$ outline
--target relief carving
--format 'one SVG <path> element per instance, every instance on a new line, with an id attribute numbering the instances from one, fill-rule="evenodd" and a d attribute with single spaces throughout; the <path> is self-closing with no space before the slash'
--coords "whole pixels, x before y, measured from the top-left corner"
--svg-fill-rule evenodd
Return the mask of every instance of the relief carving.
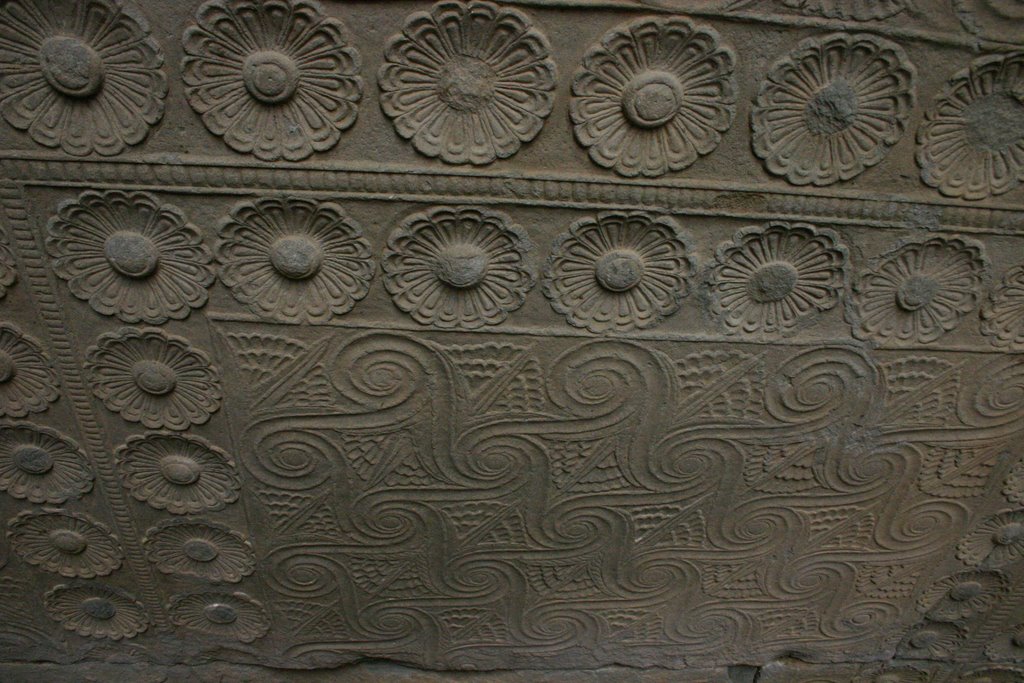
<path id="1" fill-rule="evenodd" d="M 956 73 L 926 112 L 924 123 L 918 132 L 917 158 L 923 181 L 948 196 L 977 199 L 1006 193 L 1021 183 L 1024 178 L 1024 103 L 1021 92 L 1024 87 L 1024 54 L 1016 53 L 1003 56 L 988 55 L 971 62 L 969 68 Z"/>
<path id="2" fill-rule="evenodd" d="M 38 343 L 13 324 L 0 323 L 0 416 L 17 418 L 47 410 L 50 403 L 57 400 L 59 393 L 57 376 Z"/>
<path id="3" fill-rule="evenodd" d="M 553 107 L 556 71 L 548 40 L 524 12 L 476 0 L 465 3 L 446 1 L 436 3 L 429 11 L 410 14 L 401 33 L 389 39 L 378 77 L 383 112 L 391 118 L 398 136 L 410 140 L 419 153 L 451 163 L 485 164 L 514 155 L 523 144 L 537 137 Z"/>
<path id="4" fill-rule="evenodd" d="M 90 466 L 80 448 L 76 443 L 52 429 L 27 423 L 11 424 L 0 424 L 0 488 L 14 498 L 28 500 L 33 503 L 61 504 L 70 499 L 76 499 L 89 492 L 93 486 L 94 476 Z"/>
<path id="5" fill-rule="evenodd" d="M 1010 0 L 396 0 L 392 3 L 312 0 L 0 0 L 0 524 L 0 680 L 373 678 L 560 680 L 804 683 L 996 683 L 1024 681 L 1024 171 L 1023 15 Z"/>
<path id="6" fill-rule="evenodd" d="M 734 54 L 713 28 L 695 25 L 683 18 L 666 20 L 643 18 L 613 29 L 602 38 L 601 43 L 590 48 L 573 80 L 570 113 L 578 143 L 588 148 L 590 158 L 598 165 L 613 169 L 621 175 L 656 177 L 691 166 L 698 157 L 714 151 L 735 115 Z"/>
<path id="7" fill-rule="evenodd" d="M 717 250 L 717 262 L 711 274 L 712 309 L 730 333 L 784 333 L 792 330 L 817 312 L 830 310 L 838 304 L 843 292 L 847 252 L 830 230 L 821 231 L 809 225 L 799 224 L 772 223 L 764 228 L 752 227 L 737 232 L 732 243 L 723 243 Z"/>
<path id="8" fill-rule="evenodd" d="M 524 231 L 503 213 L 469 207 L 437 207 L 426 212 L 410 216 L 390 235 L 382 259 L 385 285 L 396 306 L 420 323 L 445 328 L 460 327 L 470 329 L 499 324 L 513 311 L 521 306 L 534 283 L 534 277 L 524 258 L 533 247 Z"/>
<path id="9" fill-rule="evenodd" d="M 86 301 L 100 314 L 116 316 L 124 322 L 160 324 L 170 319 L 181 319 L 207 303 L 207 289 L 215 277 L 210 266 L 212 255 L 201 239 L 195 227 L 187 223 L 182 211 L 170 204 L 160 204 L 156 198 L 144 193 L 100 192 L 88 191 L 76 200 L 63 203 L 48 226 L 47 248 L 53 259 L 53 269 L 68 285 L 74 296 Z"/>
<path id="10" fill-rule="evenodd" d="M 823 38 L 805 40 L 784 59 L 775 64 L 760 89 L 752 115 L 754 152 L 764 160 L 767 170 L 797 185 L 826 185 L 851 179 L 882 160 L 902 134 L 914 104 L 914 68 L 899 45 L 868 34 L 834 34 Z"/>
<path id="11" fill-rule="evenodd" d="M 375 271 L 368 244 L 358 226 L 347 217 L 342 207 L 332 203 L 317 203 L 295 197 L 284 200 L 266 199 L 236 206 L 219 230 L 218 260 L 221 265 L 220 278 L 236 298 L 262 315 L 284 322 L 326 322 L 333 316 L 345 314 L 366 294 Z"/>
<path id="12" fill-rule="evenodd" d="M 656 217 L 641 213 L 606 213 L 578 221 L 557 238 L 545 268 L 543 288 L 553 307 L 572 325 L 586 328 L 592 332 L 621 331 L 651 327 L 678 309 L 682 298 L 689 292 L 689 277 L 695 267 L 686 238 L 675 221 L 667 217 Z"/>
<path id="13" fill-rule="evenodd" d="M 136 499 L 156 508 L 176 514 L 188 514 L 218 510 L 238 499 L 240 484 L 233 461 L 226 453 L 202 439 L 194 436 L 164 433 L 153 433 L 143 436 L 134 436 L 115 451 L 114 456 L 118 462 L 125 485 Z"/>
<path id="14" fill-rule="evenodd" d="M 235 151 L 249 153 L 264 161 L 297 161 L 336 146 L 343 132 L 355 123 L 363 88 L 359 53 L 347 44 L 345 28 L 340 21 L 325 16 L 316 0 L 210 0 L 196 10 L 195 22 L 183 35 L 184 58 L 181 67 L 188 104 L 201 116 L 206 127 Z"/>
<path id="15" fill-rule="evenodd" d="M 150 626 L 143 604 L 125 591 L 96 582 L 74 584 L 59 584 L 47 593 L 44 600 L 46 610 L 50 617 L 60 622 L 63 627 L 82 636 L 115 640 L 130 639 L 145 631 Z"/>
<path id="16" fill-rule="evenodd" d="M 220 406 L 222 395 L 218 375 L 203 352 L 193 348 L 183 338 L 169 336 L 155 328 L 143 329 L 125 328 L 120 331 L 100 336 L 96 345 L 89 348 L 86 368 L 89 373 L 93 392 L 109 410 L 118 413 L 127 421 L 140 423 L 149 428 L 165 427 L 182 431 L 192 424 L 204 424 Z"/>
<path id="17" fill-rule="evenodd" d="M 0 11 L 0 91 L 0 114 L 12 126 L 27 131 L 34 141 L 73 156 L 120 154 L 129 146 L 140 144 L 163 116 L 168 87 L 162 50 L 150 33 L 149 25 L 139 12 L 125 8 L 120 0 L 88 0 L 72 3 L 56 3 L 39 0 L 20 0 L 5 4 Z"/>

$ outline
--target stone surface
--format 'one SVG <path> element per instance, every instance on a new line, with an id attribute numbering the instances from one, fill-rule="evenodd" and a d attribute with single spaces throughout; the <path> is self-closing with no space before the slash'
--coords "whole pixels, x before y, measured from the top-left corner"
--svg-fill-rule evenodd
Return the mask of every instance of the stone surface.
<path id="1" fill-rule="evenodd" d="M 0 680 L 705 681 L 709 683 L 1000 683 L 1024 680 L 1024 13 L 1020 0 L 521 0 L 515 2 L 279 0 L 0 0 L 0 584 Z"/>

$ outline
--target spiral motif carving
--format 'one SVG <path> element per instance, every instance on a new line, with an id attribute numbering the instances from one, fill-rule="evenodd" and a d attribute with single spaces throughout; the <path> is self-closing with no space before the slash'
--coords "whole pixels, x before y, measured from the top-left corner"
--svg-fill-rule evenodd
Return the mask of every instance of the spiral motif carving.
<path id="1" fill-rule="evenodd" d="M 548 391 L 553 403 L 573 416 L 592 417 L 614 413 L 631 402 L 644 400 L 649 392 L 661 383 L 651 376 L 649 358 L 642 358 L 650 352 L 629 344 L 617 342 L 593 342 L 575 348 L 561 355 L 553 363 L 548 384 Z"/>
<path id="2" fill-rule="evenodd" d="M 338 457 L 336 447 L 330 435 L 310 431 L 284 430 L 269 433 L 259 438 L 252 456 L 242 459 L 247 469 L 261 482 L 271 487 L 292 491 L 311 489 L 324 483 L 331 475 L 331 462 Z"/>
<path id="3" fill-rule="evenodd" d="M 889 627 L 898 622 L 900 615 L 899 607 L 890 602 L 879 600 L 864 600 L 848 604 L 836 614 L 821 620 L 821 632 L 827 637 L 849 641 L 874 638 L 878 629 Z"/>
<path id="4" fill-rule="evenodd" d="M 719 529 L 720 537 L 711 539 L 723 547 L 732 550 L 742 550 L 748 553 L 758 550 L 778 545 L 788 536 L 800 534 L 804 523 L 796 512 L 787 507 L 774 506 L 770 500 L 758 499 L 741 506 L 736 506 L 721 520 Z"/>
<path id="5" fill-rule="evenodd" d="M 706 606 L 681 613 L 667 628 L 669 638 L 685 646 L 687 654 L 723 653 L 734 653 L 742 643 L 749 642 L 756 629 L 756 625 L 751 615 L 747 614 L 740 608 L 727 606 Z"/>
<path id="6" fill-rule="evenodd" d="M 788 600 L 811 598 L 822 595 L 837 594 L 853 581 L 855 572 L 850 565 L 819 556 L 811 555 L 799 558 L 778 567 L 778 571 L 770 571 L 767 582 L 769 592 L 776 597 Z"/>
<path id="7" fill-rule="evenodd" d="M 1024 361 L 1018 356 L 998 357 L 967 377 L 961 392 L 959 406 L 959 414 L 965 423 L 979 427 L 993 427 L 1018 422 L 1024 417 Z"/>
<path id="8" fill-rule="evenodd" d="M 408 502 L 401 494 L 396 501 L 393 496 L 384 493 L 368 496 L 356 502 L 351 520 L 358 530 L 370 538 L 393 546 L 425 534 L 429 526 L 428 521 L 424 519 L 422 507 Z"/>
<path id="9" fill-rule="evenodd" d="M 327 557 L 309 553 L 309 548 L 300 547 L 286 547 L 274 552 L 267 560 L 274 569 L 266 574 L 274 591 L 284 596 L 306 601 L 323 599 L 338 592 L 340 567 Z"/>
<path id="10" fill-rule="evenodd" d="M 742 468 L 743 456 L 736 444 L 728 439 L 695 437 L 685 433 L 671 436 L 657 445 L 652 453 L 649 469 L 658 482 L 671 486 L 673 491 L 695 496 L 720 486 L 729 471 L 737 471 Z"/>
<path id="11" fill-rule="evenodd" d="M 333 362 L 331 376 L 332 383 L 344 397 L 358 405 L 373 410 L 384 410 L 401 405 L 414 396 L 428 396 L 437 388 L 438 374 L 435 360 L 429 357 L 429 350 L 424 346 L 407 338 L 385 334 L 371 334 L 356 340 L 344 347 Z"/>
<path id="12" fill-rule="evenodd" d="M 887 524 L 881 523 L 876 527 L 875 540 L 880 546 L 888 550 L 896 550 L 906 555 L 914 551 L 934 547 L 938 539 L 943 538 L 962 529 L 968 517 L 968 510 L 962 503 L 948 500 L 933 499 L 922 501 L 909 506 L 899 506 Z"/>
<path id="13" fill-rule="evenodd" d="M 462 440 L 457 444 L 456 451 L 459 456 L 456 463 L 462 473 L 476 485 L 493 489 L 507 483 L 513 484 L 524 476 L 532 467 L 542 467 L 544 463 L 544 454 L 537 445 L 519 435 L 511 434 L 504 431 L 493 433 L 488 431 L 481 434 L 471 434 L 471 438 Z"/>
<path id="14" fill-rule="evenodd" d="M 773 417 L 787 423 L 806 423 L 834 420 L 862 415 L 876 398 L 878 383 L 877 371 L 865 356 L 852 350 L 841 348 L 827 348 L 803 352 L 784 363 L 766 389 L 766 408 Z"/>

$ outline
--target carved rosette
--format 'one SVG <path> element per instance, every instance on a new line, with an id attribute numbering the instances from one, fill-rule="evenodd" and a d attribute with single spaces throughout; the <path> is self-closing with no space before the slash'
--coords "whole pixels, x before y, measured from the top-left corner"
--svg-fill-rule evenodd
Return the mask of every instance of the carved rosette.
<path id="1" fill-rule="evenodd" d="M 1024 557 L 1024 510 L 1011 510 L 998 513 L 985 519 L 970 533 L 961 540 L 957 547 L 957 557 L 969 566 L 977 566 L 983 569 L 998 569 L 1014 563 Z"/>
<path id="2" fill-rule="evenodd" d="M 163 573 L 191 575 L 215 582 L 235 583 L 255 570 L 255 557 L 251 546 L 242 535 L 223 525 L 189 520 L 178 519 L 164 522 L 148 531 L 142 542 L 148 557 Z"/>
<path id="3" fill-rule="evenodd" d="M 15 498 L 37 503 L 59 504 L 80 497 L 92 489 L 94 476 L 85 456 L 77 444 L 52 429 L 24 424 L 0 424 L 0 488 Z"/>
<path id="4" fill-rule="evenodd" d="M 556 72 L 546 37 L 533 26 L 531 19 L 518 10 L 476 0 L 466 3 L 445 0 L 434 5 L 429 12 L 418 11 L 409 16 L 401 33 L 389 40 L 378 76 L 383 112 L 392 119 L 396 132 L 421 153 L 451 163 L 485 164 L 514 155 L 523 144 L 536 138 L 553 106 Z"/>
<path id="5" fill-rule="evenodd" d="M 437 207 L 410 216 L 390 235 L 383 257 L 386 288 L 397 307 L 422 324 L 443 328 L 473 329 L 500 323 L 524 303 L 526 294 L 534 283 L 534 276 L 526 260 L 532 246 L 524 231 L 502 212 L 475 207 Z"/>
<path id="6" fill-rule="evenodd" d="M 858 337 L 883 341 L 926 343 L 934 341 L 957 326 L 965 315 L 976 309 L 981 298 L 981 289 L 987 264 L 980 243 L 961 238 L 949 239 L 935 237 L 923 242 L 907 244 L 883 256 L 874 268 L 861 276 L 854 285 L 854 301 L 858 316 L 853 331 Z"/>
<path id="7" fill-rule="evenodd" d="M 242 592 L 229 593 L 223 592 L 205 592 L 175 595 L 170 601 L 168 608 L 172 622 L 181 627 L 219 638 L 236 640 L 247 643 L 263 637 L 270 628 L 269 619 L 261 603 Z"/>
<path id="8" fill-rule="evenodd" d="M 1024 661 L 1024 624 L 1019 624 L 1011 628 L 1006 629 L 997 634 L 985 649 L 986 656 L 992 661 Z"/>
<path id="9" fill-rule="evenodd" d="M 131 638 L 145 631 L 149 624 L 149 619 L 142 604 L 130 594 L 117 588 L 91 582 L 56 586 L 44 596 L 44 605 L 47 613 L 55 620 L 60 622 L 64 628 L 83 636 L 118 640 Z"/>
<path id="10" fill-rule="evenodd" d="M 989 55 L 973 61 L 968 68 L 955 73 L 927 112 L 917 135 L 917 158 L 923 182 L 936 188 L 944 195 L 969 200 L 978 200 L 1008 192 L 1024 182 L 1024 51 L 1002 55 Z"/>
<path id="11" fill-rule="evenodd" d="M 792 332 L 817 314 L 833 309 L 840 300 L 843 292 L 847 254 L 834 232 L 799 223 L 772 222 L 764 228 L 752 227 L 740 230 L 731 242 L 722 244 L 717 251 L 717 263 L 710 276 L 711 309 L 723 323 L 727 334 L 760 333 L 775 334 Z"/>
<path id="12" fill-rule="evenodd" d="M 1001 282 L 990 294 L 981 311 L 982 321 L 982 331 L 998 347 L 1018 351 L 1024 350 L 1024 264 L 1011 269 L 1006 273 Z"/>
<path id="13" fill-rule="evenodd" d="M 297 198 L 270 198 L 238 205 L 221 226 L 218 259 L 222 265 L 220 276 L 236 299 L 261 315 L 287 323 L 322 323 L 347 312 L 368 293 L 375 269 L 370 247 L 359 228 L 338 205 Z"/>
<path id="14" fill-rule="evenodd" d="M 990 609 L 995 602 L 1003 597 L 1008 589 L 1008 581 L 1002 573 L 990 571 L 968 571 L 949 576 L 937 582 L 921 595 L 918 600 L 918 606 L 921 611 L 926 613 L 928 618 L 937 621 L 958 621 L 971 618 Z"/>
<path id="15" fill-rule="evenodd" d="M 613 29 L 585 54 L 583 64 L 574 76 L 570 112 L 577 141 L 587 148 L 591 159 L 600 166 L 611 168 L 621 175 L 654 177 L 686 168 L 718 146 L 722 134 L 730 127 L 735 111 L 734 54 L 714 29 L 677 17 L 663 19 L 644 17 Z"/>
<path id="16" fill-rule="evenodd" d="M 965 629 L 957 623 L 926 621 L 913 627 L 904 637 L 897 650 L 898 655 L 907 659 L 951 659 L 963 642 L 966 636 Z"/>
<path id="17" fill-rule="evenodd" d="M 45 0 L 15 0 L 0 7 L 0 113 L 12 126 L 26 131 L 35 142 L 48 147 L 58 147 L 71 156 L 114 155 L 143 141 L 151 128 L 163 115 L 167 84 L 162 68 L 163 55 L 144 18 L 134 9 L 125 9 L 119 0 L 79 0 L 75 2 L 49 2 Z"/>
<path id="18" fill-rule="evenodd" d="M 219 375 L 211 365 L 206 354 L 190 346 L 185 339 L 168 335 L 156 328 L 142 329 L 125 328 L 118 332 L 105 334 L 88 351 L 85 368 L 93 392 L 110 410 L 118 413 L 128 422 L 139 422 L 150 429 L 163 427 L 179 430 L 207 422 L 212 414 L 219 409 L 222 397 Z"/>
<path id="19" fill-rule="evenodd" d="M 124 483 L 134 498 L 156 509 L 165 510 L 173 514 L 191 514 L 218 510 L 239 499 L 240 481 L 233 461 L 226 453 L 198 437 L 187 435 L 155 433 L 151 435 L 130 437 L 126 443 L 115 451 L 115 458 L 118 463 Z"/>
<path id="20" fill-rule="evenodd" d="M 196 24 L 186 29 L 183 38 L 184 57 L 182 67 L 186 96 L 193 109 L 200 114 L 206 127 L 235 151 L 252 154 L 264 161 L 297 161 L 336 146 L 342 132 L 354 124 L 364 84 L 359 74 L 361 63 L 356 49 L 349 47 L 343 23 L 324 14 L 321 5 L 314 0 L 210 0 L 196 11 Z"/>
<path id="21" fill-rule="evenodd" d="M 38 343 L 12 324 L 0 322 L 0 416 L 16 418 L 47 410 L 51 402 L 56 401 L 59 395 L 57 376 Z"/>
<path id="22" fill-rule="evenodd" d="M 676 311 L 689 290 L 688 279 L 695 268 L 688 241 L 673 218 L 637 212 L 609 212 L 579 220 L 555 240 L 551 255 L 546 265 L 542 286 L 554 309 L 572 325 L 585 328 L 596 333 L 621 332 L 652 327 Z"/>
<path id="23" fill-rule="evenodd" d="M 101 314 L 114 315 L 126 322 L 160 324 L 170 319 L 182 319 L 207 302 L 207 289 L 214 279 L 211 252 L 203 243 L 196 228 L 187 222 L 181 210 L 146 193 L 86 191 L 75 200 L 64 201 L 48 225 L 47 249 L 53 258 L 53 270 L 66 281 L 71 292 Z"/>
<path id="24" fill-rule="evenodd" d="M 110 574 L 122 564 L 122 553 L 117 541 L 106 527 L 84 515 L 58 510 L 25 511 L 9 521 L 7 535 L 13 549 L 25 562 L 66 577 L 91 578 Z"/>
<path id="25" fill-rule="evenodd" d="M 775 64 L 761 86 L 752 115 L 754 152 L 763 160 L 767 170 L 797 185 L 825 185 L 851 179 L 881 161 L 902 135 L 914 103 L 914 69 L 901 48 L 892 42 L 871 35 L 837 33 L 825 37 L 805 40 L 793 51 Z"/>

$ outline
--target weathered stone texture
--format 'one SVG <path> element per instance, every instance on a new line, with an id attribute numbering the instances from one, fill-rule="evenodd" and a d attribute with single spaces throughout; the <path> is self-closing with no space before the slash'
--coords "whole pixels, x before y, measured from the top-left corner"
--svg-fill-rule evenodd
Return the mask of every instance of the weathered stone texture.
<path id="1" fill-rule="evenodd" d="M 705 681 L 712 683 L 1000 683 L 1024 680 L 1024 11 L 1021 0 L 572 0 L 385 2 L 325 0 L 0 0 L 0 573 L 0 680 L 112 680 Z"/>

